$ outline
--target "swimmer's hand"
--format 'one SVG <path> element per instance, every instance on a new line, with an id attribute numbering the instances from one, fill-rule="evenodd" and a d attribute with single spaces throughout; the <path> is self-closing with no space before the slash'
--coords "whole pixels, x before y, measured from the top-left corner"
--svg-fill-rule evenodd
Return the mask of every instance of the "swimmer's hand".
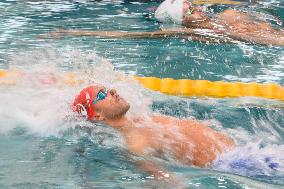
<path id="1" fill-rule="evenodd" d="M 183 183 L 182 180 L 176 176 L 172 173 L 169 172 L 158 166 L 154 163 L 150 161 L 137 161 L 136 164 L 139 168 L 148 173 L 152 176 L 155 180 L 162 181 L 166 182 L 167 185 L 170 184 L 170 186 L 173 186 L 173 188 L 181 189 L 183 188 L 187 188 L 184 181 Z"/>

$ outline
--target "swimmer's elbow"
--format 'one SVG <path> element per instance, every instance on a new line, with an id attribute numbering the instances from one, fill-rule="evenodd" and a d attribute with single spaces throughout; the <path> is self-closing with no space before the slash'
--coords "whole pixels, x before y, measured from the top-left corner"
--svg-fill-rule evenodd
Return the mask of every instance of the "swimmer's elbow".
<path id="1" fill-rule="evenodd" d="M 223 143 L 225 144 L 225 148 L 224 151 L 231 150 L 235 148 L 236 147 L 236 143 L 235 142 L 231 137 L 227 136 L 224 135 Z"/>
<path id="2" fill-rule="evenodd" d="M 236 147 L 236 145 L 235 141 L 231 138 L 229 138 L 228 147 L 230 149 L 232 149 Z"/>
<path id="3" fill-rule="evenodd" d="M 218 141 L 223 145 L 220 145 L 224 147 L 222 149 L 221 147 L 221 152 L 224 151 L 232 150 L 232 149 L 236 147 L 236 143 L 235 142 L 231 137 L 226 135 L 227 134 L 220 133 L 216 131 L 217 136 L 216 134 L 215 136 L 217 140 Z"/>

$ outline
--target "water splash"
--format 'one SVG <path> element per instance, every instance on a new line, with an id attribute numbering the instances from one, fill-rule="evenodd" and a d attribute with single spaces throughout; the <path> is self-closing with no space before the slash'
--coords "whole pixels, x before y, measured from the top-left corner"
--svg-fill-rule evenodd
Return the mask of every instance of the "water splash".
<path id="1" fill-rule="evenodd" d="M 56 136 L 61 135 L 67 132 L 69 128 L 73 128 L 79 125 L 93 128 L 92 124 L 76 118 L 76 114 L 71 111 L 70 104 L 77 93 L 84 87 L 91 84 L 98 83 L 102 84 L 109 88 L 116 88 L 121 95 L 128 100 L 131 106 L 130 116 L 148 114 L 153 111 L 149 106 L 155 101 L 160 100 L 173 103 L 173 107 L 168 108 L 175 117 L 177 111 L 184 111 L 186 116 L 194 116 L 200 114 L 204 114 L 203 118 L 207 124 L 232 136 L 239 145 L 235 150 L 220 157 L 215 163 L 213 167 L 215 170 L 258 178 L 262 176 L 269 178 L 280 177 L 277 182 L 283 178 L 283 159 L 281 155 L 284 149 L 283 145 L 276 144 L 282 139 L 277 138 L 266 140 L 268 134 L 276 132 L 272 126 L 265 123 L 270 123 L 275 117 L 271 117 L 262 123 L 256 121 L 252 112 L 248 111 L 247 116 L 251 117 L 250 121 L 254 130 L 260 129 L 260 127 L 269 127 L 256 134 L 251 135 L 247 130 L 238 128 L 229 129 L 214 117 L 214 114 L 223 116 L 229 114 L 233 117 L 237 118 L 239 114 L 233 111 L 233 108 L 227 108 L 222 105 L 224 102 L 228 104 L 227 100 L 183 99 L 179 97 L 171 97 L 164 95 L 155 94 L 145 89 L 132 79 L 119 71 L 115 71 L 113 65 L 106 60 L 96 55 L 96 53 L 84 52 L 68 48 L 58 51 L 51 49 L 41 50 L 30 52 L 24 52 L 12 57 L 9 65 L 10 69 L 24 74 L 14 76 L 15 84 L 12 86 L 1 86 L 0 103 L 0 133 L 5 134 L 16 128 L 22 127 L 30 132 L 45 136 Z M 123 142 L 120 137 L 115 135 L 114 131 L 104 127 L 97 127 L 87 138 L 91 141 L 92 145 L 100 145 L 95 149 L 100 151 L 116 148 L 124 150 Z M 77 77 L 85 81 L 85 83 L 77 86 L 70 86 L 63 82 L 63 75 L 70 71 L 80 73 Z M 67 143 L 74 145 L 80 142 L 82 136 L 68 135 L 68 139 Z M 258 137 L 260 138 L 258 143 L 252 142 Z M 168 107 L 162 107 L 163 113 Z M 45 151 L 50 152 L 49 147 Z M 179 103 L 181 100 L 186 103 Z M 109 137 L 109 135 L 115 136 L 117 137 Z M 98 157 L 98 153 L 94 156 Z"/>
<path id="2" fill-rule="evenodd" d="M 43 134 L 57 134 L 61 130 L 70 127 L 68 121 L 66 121 L 67 117 L 74 116 L 71 111 L 70 106 L 75 96 L 82 88 L 92 84 L 100 84 L 104 85 L 108 88 L 116 88 L 121 95 L 128 100 L 133 110 L 129 114 L 141 114 L 149 112 L 149 105 L 152 101 L 144 95 L 147 91 L 131 78 L 117 71 L 115 71 L 111 63 L 99 57 L 94 53 L 89 53 L 85 54 L 80 51 L 75 50 L 71 51 L 67 50 L 62 52 L 57 52 L 51 49 L 20 53 L 12 58 L 10 64 L 10 70 L 15 73 L 10 80 L 12 80 L 13 86 L 1 86 L 0 103 L 0 121 L 2 126 L 0 132 L 4 133 L 16 127 L 21 126 L 29 128 L 31 131 Z M 64 76 L 70 71 L 66 71 L 72 64 L 73 70 L 69 69 L 71 71 L 76 71 L 78 79 L 83 80 L 84 84 L 73 86 L 68 86 L 64 81 Z"/>

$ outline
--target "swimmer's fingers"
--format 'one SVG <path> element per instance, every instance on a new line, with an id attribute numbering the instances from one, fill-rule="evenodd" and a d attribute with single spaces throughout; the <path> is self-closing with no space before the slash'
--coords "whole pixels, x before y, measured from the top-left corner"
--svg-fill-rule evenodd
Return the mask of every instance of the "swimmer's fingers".
<path id="1" fill-rule="evenodd" d="M 39 36 L 38 35 L 38 39 L 54 38 L 59 38 L 63 36 L 67 33 L 68 30 L 58 29 L 57 30 L 47 33 L 43 34 Z"/>

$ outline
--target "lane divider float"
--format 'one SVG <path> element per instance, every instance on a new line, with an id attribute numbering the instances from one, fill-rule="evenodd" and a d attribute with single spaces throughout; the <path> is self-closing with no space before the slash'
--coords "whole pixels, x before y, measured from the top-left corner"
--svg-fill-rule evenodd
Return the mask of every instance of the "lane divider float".
<path id="1" fill-rule="evenodd" d="M 170 95 L 176 95 L 188 97 L 196 96 L 199 97 L 203 96 L 219 98 L 229 97 L 233 98 L 238 97 L 250 96 L 251 97 L 259 97 L 263 98 L 270 99 L 284 100 L 284 87 L 273 83 L 266 84 L 262 84 L 254 82 L 249 83 L 237 82 L 212 81 L 204 80 L 193 80 L 183 79 L 175 80 L 171 78 L 163 78 L 163 79 L 152 77 L 135 77 L 143 86 L 152 90 L 161 92 Z"/>
<path id="2" fill-rule="evenodd" d="M 135 79 L 146 88 L 166 94 L 170 95 L 174 95 L 188 97 L 207 97 L 222 98 L 229 97 L 233 98 L 249 96 L 250 97 L 258 97 L 262 98 L 280 100 L 284 100 L 284 87 L 277 84 L 271 83 L 264 84 L 260 83 L 252 82 L 248 83 L 240 82 L 232 82 L 216 81 L 200 80 L 178 79 L 177 80 L 170 78 L 143 77 L 133 76 Z M 17 72 L 0 70 L 0 85 L 15 85 L 16 82 L 13 78 L 21 77 L 21 73 Z M 63 83 L 69 86 L 77 86 L 84 83 L 84 81 L 78 79 L 78 73 L 74 72 L 67 72 L 61 79 Z M 13 76 L 12 79 L 4 80 L 1 83 L 1 79 L 6 78 L 10 75 Z"/>

